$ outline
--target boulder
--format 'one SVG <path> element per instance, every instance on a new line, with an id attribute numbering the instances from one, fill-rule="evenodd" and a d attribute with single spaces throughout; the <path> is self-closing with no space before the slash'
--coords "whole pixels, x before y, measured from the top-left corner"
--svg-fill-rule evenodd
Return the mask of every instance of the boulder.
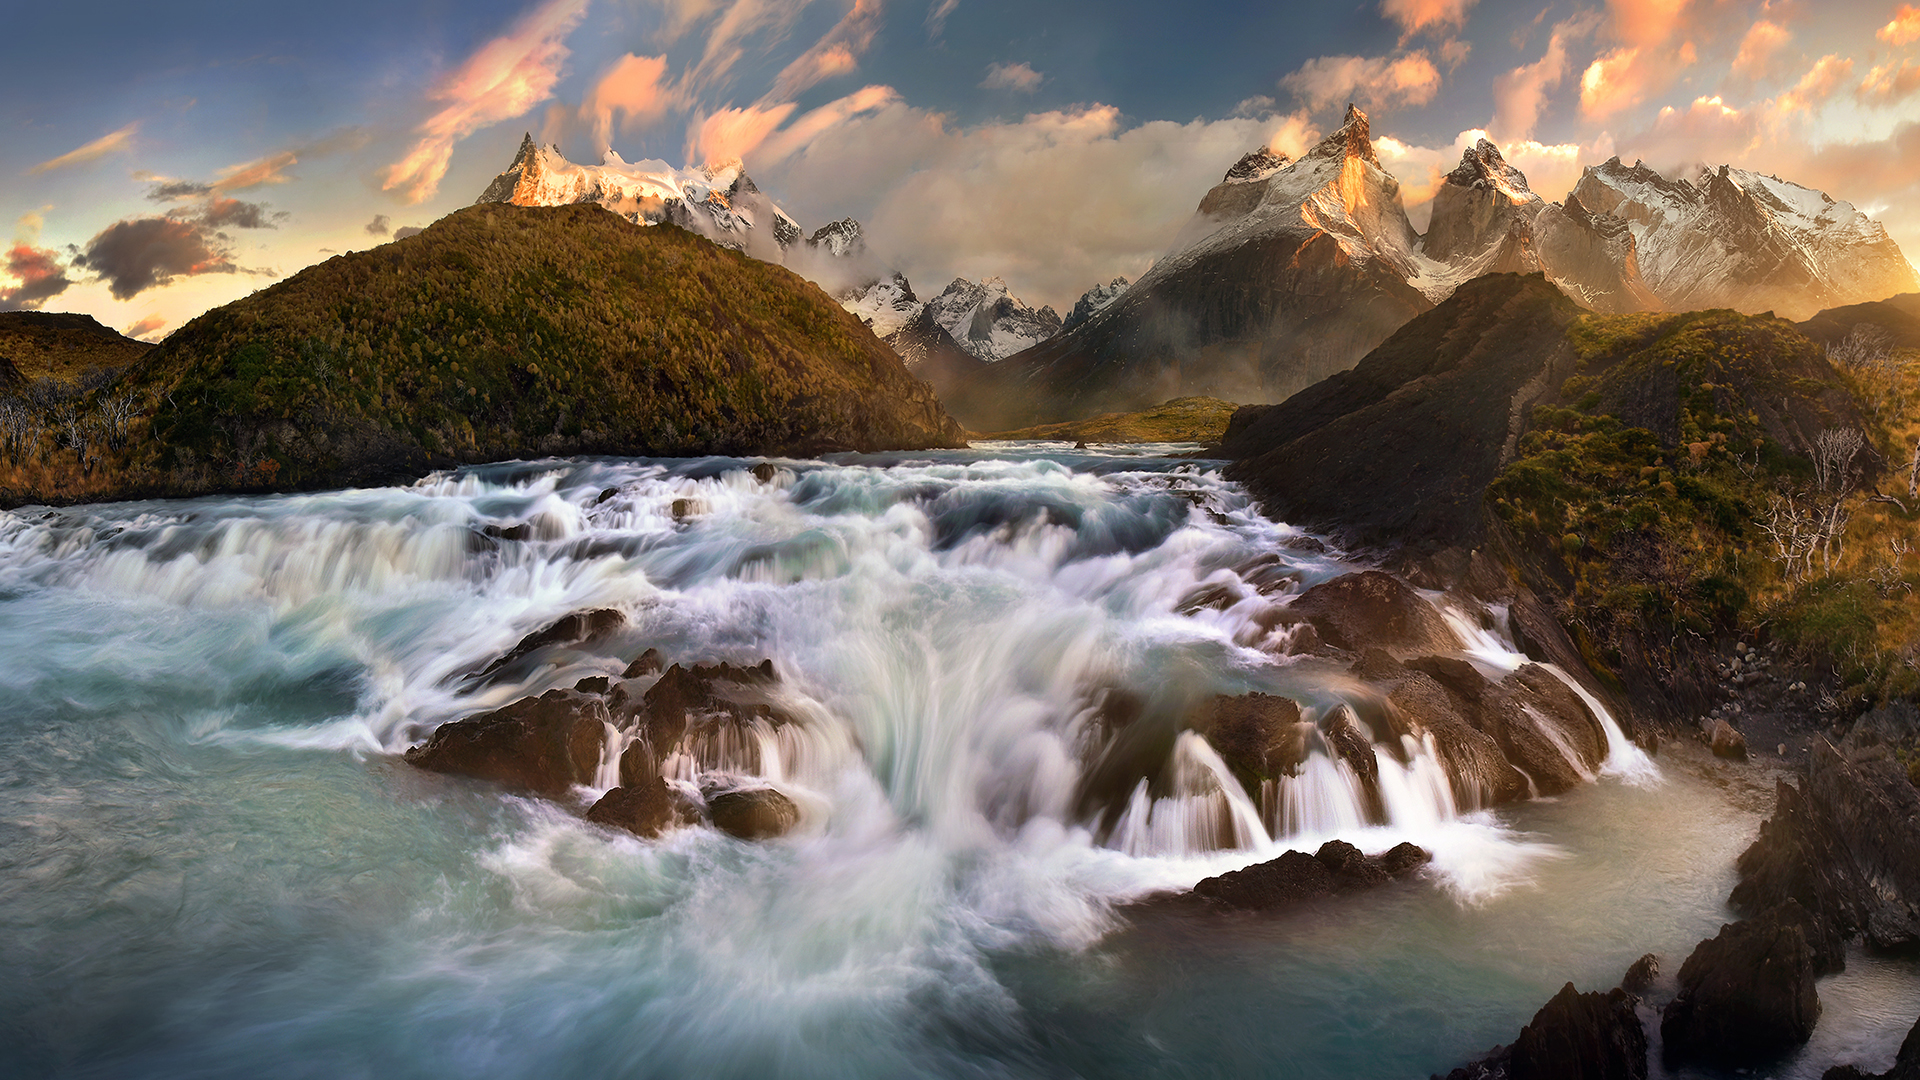
<path id="1" fill-rule="evenodd" d="M 1236 696 L 1218 695 L 1191 716 L 1188 727 L 1202 735 L 1233 772 L 1252 797 L 1258 800 L 1262 781 L 1295 774 L 1306 757 L 1312 724 L 1303 722 L 1299 706 L 1289 698 L 1256 692 Z"/>
<path id="2" fill-rule="evenodd" d="M 1493 739 L 1509 763 L 1523 771 L 1540 794 L 1556 794 L 1573 788 L 1593 773 L 1605 759 L 1608 745 L 1600 722 L 1568 686 L 1539 664 L 1525 664 L 1496 684 L 1465 660 L 1453 657 L 1423 657 L 1407 661 L 1406 666 L 1434 677 L 1453 698 L 1458 712 L 1470 724 Z"/>
<path id="3" fill-rule="evenodd" d="M 676 821 L 676 807 L 669 788 L 664 779 L 656 775 L 649 780 L 623 784 L 609 791 L 588 810 L 586 816 L 589 821 L 611 827 L 624 829 L 642 837 L 654 837 Z"/>
<path id="4" fill-rule="evenodd" d="M 615 609 L 596 609 L 569 614 L 542 629 L 527 635 L 508 651 L 481 669 L 466 673 L 467 680 L 484 684 L 507 667 L 543 648 L 584 644 L 602 638 L 624 626 L 627 620 L 625 614 Z"/>
<path id="5" fill-rule="evenodd" d="M 1747 747 L 1745 737 L 1723 718 L 1716 718 L 1713 723 L 1710 735 L 1711 752 L 1716 756 L 1730 759 L 1745 760 L 1747 756 Z"/>
<path id="6" fill-rule="evenodd" d="M 1514 768 L 1495 739 L 1468 722 L 1457 701 L 1440 682 L 1426 673 L 1409 669 L 1388 692 L 1388 705 L 1403 717 L 1415 736 L 1431 735 L 1440 758 L 1447 767 L 1457 805 L 1463 810 L 1490 806 L 1527 797 L 1530 791 L 1527 777 Z"/>
<path id="7" fill-rule="evenodd" d="M 741 725 L 760 719 L 776 724 L 790 722 L 792 718 L 773 704 L 765 688 L 780 682 L 770 659 L 751 667 L 726 664 L 669 667 L 638 702 L 619 687 L 610 702 L 616 723 L 623 728 L 638 724 L 651 751 L 662 756 L 680 743 L 690 730 L 726 723 Z M 640 667 L 647 658 L 643 655 L 633 666 Z"/>
<path id="8" fill-rule="evenodd" d="M 1376 887 L 1411 873 L 1431 860 L 1431 854 L 1406 842 L 1378 856 L 1367 856 L 1343 840 L 1327 841 L 1314 855 L 1291 850 L 1272 860 L 1202 880 L 1193 889 L 1191 895 L 1219 907 L 1237 910 L 1275 910 L 1343 892 Z"/>
<path id="9" fill-rule="evenodd" d="M 663 670 L 663 660 L 658 648 L 648 648 L 627 667 L 621 678 L 632 679 L 658 674 Z"/>
<path id="10" fill-rule="evenodd" d="M 744 840 L 758 840 L 783 836 L 799 822 L 799 810 L 789 797 L 772 788 L 762 787 L 721 792 L 708 797 L 707 808 L 713 824 L 722 831 Z"/>
<path id="11" fill-rule="evenodd" d="M 1305 591 L 1293 601 L 1289 608 L 1313 626 L 1322 640 L 1335 648 L 1357 653 L 1372 645 L 1396 652 L 1432 653 L 1460 649 L 1460 642 L 1434 607 L 1399 579 L 1382 571 L 1370 570 L 1330 580 Z"/>
<path id="12" fill-rule="evenodd" d="M 1651 987 L 1660 974 L 1661 968 L 1658 956 L 1649 952 L 1636 960 L 1627 970 L 1620 984 L 1621 988 L 1631 993 L 1639 994 Z"/>
<path id="13" fill-rule="evenodd" d="M 551 797 L 563 796 L 574 786 L 592 781 L 603 749 L 608 712 L 603 698 L 567 689 L 554 689 L 536 698 L 524 698 L 491 713 L 447 723 L 434 731 L 425 743 L 407 750 L 405 760 L 419 768 L 488 780 L 531 793 Z"/>
<path id="14" fill-rule="evenodd" d="M 1568 982 L 1526 1025 L 1512 1044 L 1496 1048 L 1481 1059 L 1451 1071 L 1445 1080 L 1644 1080 L 1648 1076 L 1647 1037 L 1634 1008 L 1636 998 L 1621 989 L 1580 993 Z"/>
<path id="15" fill-rule="evenodd" d="M 1810 915 L 1791 900 L 1761 915 L 1722 927 L 1718 936 L 1700 943 L 1678 971 L 1679 994 L 1664 1009 L 1660 1028 L 1668 1061 L 1694 1061 L 1725 1067 L 1749 1066 L 1768 1061 L 1808 1041 L 1821 1010 L 1815 987 L 1817 971 L 1814 952 L 1806 933 Z"/>

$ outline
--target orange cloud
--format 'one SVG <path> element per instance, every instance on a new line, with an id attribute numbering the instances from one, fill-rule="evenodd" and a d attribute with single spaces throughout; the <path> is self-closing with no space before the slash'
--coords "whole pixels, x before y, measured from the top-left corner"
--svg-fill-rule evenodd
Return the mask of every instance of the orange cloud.
<path id="1" fill-rule="evenodd" d="M 1645 78 L 1639 70 L 1641 52 L 1638 48 L 1628 47 L 1609 51 L 1596 58 L 1583 73 L 1581 80 L 1581 103 L 1583 111 L 1589 118 L 1602 119 L 1638 103 L 1646 94 Z"/>
<path id="2" fill-rule="evenodd" d="M 1361 100 L 1370 104 L 1387 105 L 1399 102 L 1417 106 L 1431 102 L 1440 88 L 1442 77 L 1423 49 L 1394 58 L 1345 56 L 1320 57 L 1308 61 L 1298 70 L 1284 77 L 1280 84 L 1317 109 L 1351 100 Z"/>
<path id="3" fill-rule="evenodd" d="M 899 101 L 901 97 L 892 87 L 873 85 L 812 110 L 767 139 L 759 146 L 755 156 L 756 167 L 783 160 L 809 144 L 827 130 L 841 125 L 858 116 L 871 113 Z"/>
<path id="4" fill-rule="evenodd" d="M 570 54 L 563 41 L 583 19 L 590 0 L 547 0 L 504 35 L 487 43 L 439 83 L 429 97 L 447 104 L 418 128 L 420 137 L 406 156 L 386 169 L 382 189 L 397 190 L 404 201 L 415 204 L 433 195 L 446 172 L 454 144 L 472 132 L 503 120 L 518 117 L 551 96 L 563 63 Z"/>
<path id="5" fill-rule="evenodd" d="M 1680 25 L 1689 0 L 1608 0 L 1608 8 L 1612 16 L 1612 27 L 1615 35 L 1629 46 L 1648 46 L 1660 44 L 1668 40 Z"/>
<path id="6" fill-rule="evenodd" d="M 217 191 L 236 191 L 266 184 L 285 183 L 289 178 L 284 172 L 299 161 L 296 152 L 289 150 L 250 162 L 230 167 L 222 171 L 220 177 L 210 186 Z"/>
<path id="7" fill-rule="evenodd" d="M 755 106 L 723 109 L 698 120 L 689 134 L 688 159 L 704 163 L 719 163 L 741 159 L 758 147 L 791 116 L 798 105 L 788 102 L 767 107 Z"/>
<path id="8" fill-rule="evenodd" d="M 674 99 L 674 93 L 663 84 L 666 68 L 666 57 L 644 57 L 627 54 L 610 68 L 595 85 L 581 105 L 581 117 L 593 125 L 596 143 L 603 149 L 610 146 L 616 113 L 620 115 L 622 126 L 651 121 L 664 112 Z"/>
<path id="9" fill-rule="evenodd" d="M 167 319 L 157 315 L 146 315 L 125 329 L 124 333 L 127 338 L 144 339 L 167 324 Z"/>
<path id="10" fill-rule="evenodd" d="M 38 174 L 73 165 L 88 163 L 102 157 L 128 148 L 141 123 L 137 121 L 118 130 L 54 158 L 41 162 L 28 170 L 29 175 Z"/>
<path id="11" fill-rule="evenodd" d="M 1537 62 L 1516 68 L 1494 81 L 1495 114 L 1490 126 L 1498 140 L 1524 139 L 1532 134 L 1548 93 L 1560 85 L 1569 70 L 1567 47 L 1570 41 L 1590 33 L 1595 25 L 1591 16 L 1571 19 L 1554 26 L 1547 50 Z"/>
<path id="12" fill-rule="evenodd" d="M 1893 19 L 1878 30 L 1875 35 L 1881 40 L 1896 46 L 1905 45 L 1920 38 L 1920 10 L 1909 4 L 1902 4 Z"/>
<path id="13" fill-rule="evenodd" d="M 858 66 L 858 59 L 870 46 L 880 24 L 883 0 L 856 0 L 849 12 L 811 48 L 793 61 L 777 75 L 771 97 L 788 100 L 824 80 L 854 72 Z"/>
<path id="14" fill-rule="evenodd" d="M 1464 26 L 1469 11 L 1477 0 L 1382 0 L 1381 13 L 1402 27 L 1403 41 L 1415 34 L 1430 27 L 1457 28 Z"/>
<path id="15" fill-rule="evenodd" d="M 20 283 L 12 288 L 0 287 L 0 310 L 35 309 L 70 286 L 71 282 L 58 262 L 58 253 L 51 249 L 39 248 L 24 240 L 16 240 L 5 256 L 5 271 Z"/>
<path id="16" fill-rule="evenodd" d="M 1920 68 L 1910 59 L 1897 65 L 1890 63 L 1872 68 L 1858 88 L 1857 95 L 1860 100 L 1869 104 L 1888 105 L 1902 101 L 1920 89 Z"/>
<path id="17" fill-rule="evenodd" d="M 1844 59 L 1830 53 L 1817 61 L 1792 89 L 1781 97 L 1780 103 L 1783 108 L 1790 110 L 1800 109 L 1825 101 L 1852 75 L 1854 64 L 1852 58 Z"/>
<path id="18" fill-rule="evenodd" d="M 1774 55 L 1790 41 L 1792 36 L 1786 29 L 1772 22 L 1763 19 L 1754 23 L 1743 38 L 1731 67 L 1732 73 L 1755 79 L 1766 74 L 1770 62 Z"/>

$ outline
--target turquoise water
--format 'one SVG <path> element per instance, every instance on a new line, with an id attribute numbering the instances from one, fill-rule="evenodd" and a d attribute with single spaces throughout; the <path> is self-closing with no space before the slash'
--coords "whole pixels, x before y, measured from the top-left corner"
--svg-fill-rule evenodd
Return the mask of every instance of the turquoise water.
<path id="1" fill-rule="evenodd" d="M 1326 809 L 1294 830 L 1254 820 L 1233 852 L 1191 843 L 1186 823 L 1231 812 L 1193 748 L 1191 788 L 1144 794 L 1114 830 L 1076 803 L 1094 701 L 1119 687 L 1168 712 L 1209 693 L 1264 689 L 1330 703 L 1344 684 L 1328 670 L 1290 658 L 1257 616 L 1261 605 L 1357 565 L 1339 554 L 1284 550 L 1297 531 L 1263 519 L 1206 462 L 1002 446 L 989 453 L 785 463 L 769 484 L 735 460 L 550 462 L 472 470 L 399 489 L 0 513 L 0 971 L 0 1067 L 10 1075 L 91 1077 L 1426 1076 L 1510 1037 L 1563 982 L 1609 987 L 1642 951 L 1683 953 L 1722 922 L 1733 860 L 1766 808 L 1725 795 L 1709 761 L 1610 772 L 1562 798 L 1484 813 L 1420 794 L 1418 753 L 1391 825 L 1339 829 L 1344 788 L 1329 765 L 1306 802 Z M 649 645 L 677 660 L 775 661 L 802 726 L 771 758 L 804 814 L 793 837 L 754 845 L 695 828 L 650 843 L 596 829 L 562 806 L 412 769 L 397 754 L 441 722 L 589 675 L 612 673 Z M 1282 918 L 1121 917 L 1124 902 L 1325 838 L 1330 828 L 1372 850 L 1411 837 L 1439 856 L 1422 881 Z M 1907 968 L 1863 959 L 1831 984 L 1820 1038 L 1884 1067 L 1920 1004 Z M 599 606 L 627 612 L 627 631 L 478 694 L 452 679 L 566 613 Z M 1274 597 L 1184 612 L 1183 598 L 1276 549 L 1293 577 Z M 487 542 L 478 529 L 521 524 L 530 540 Z"/>

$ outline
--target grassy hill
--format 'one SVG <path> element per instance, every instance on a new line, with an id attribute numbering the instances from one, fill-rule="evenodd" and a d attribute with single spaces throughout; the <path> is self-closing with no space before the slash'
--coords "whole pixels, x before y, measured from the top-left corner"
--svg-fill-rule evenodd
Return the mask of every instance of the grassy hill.
<path id="1" fill-rule="evenodd" d="M 1176 398 L 1149 409 L 1128 413 L 1110 413 L 1084 420 L 1042 425 L 986 435 L 982 438 L 1116 443 L 1190 442 L 1212 444 L 1220 440 L 1237 405 L 1217 398 L 1200 396 Z"/>
<path id="2" fill-rule="evenodd" d="M 155 346 L 117 334 L 88 315 L 34 311 L 0 311 L 0 392 L 12 381 L 50 378 L 72 384 L 91 371 L 123 368 L 138 359 Z"/>
<path id="3" fill-rule="evenodd" d="M 0 437 L 0 502 L 75 501 L 133 495 L 305 489 L 382 482 L 453 464 L 548 455 L 796 454 L 959 445 L 962 433 L 922 383 L 854 317 L 800 277 L 669 226 L 639 227 L 593 205 L 534 209 L 489 203 L 455 212 L 416 236 L 329 260 L 188 323 L 128 369 L 119 380 L 63 407 L 32 440 Z"/>

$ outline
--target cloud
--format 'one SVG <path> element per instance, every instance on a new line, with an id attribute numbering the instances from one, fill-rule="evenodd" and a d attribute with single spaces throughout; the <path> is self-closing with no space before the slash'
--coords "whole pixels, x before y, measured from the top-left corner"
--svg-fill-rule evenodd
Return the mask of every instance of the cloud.
<path id="1" fill-rule="evenodd" d="M 441 80 L 428 97 L 446 105 L 418 128 L 419 138 L 406 156 L 386 169 L 382 189 L 396 192 L 408 203 L 419 203 L 434 194 L 449 165 L 454 144 L 471 132 L 521 115 L 550 97 L 569 52 L 563 41 L 583 20 L 589 0 L 549 0 L 520 20 L 508 33 L 487 43 Z"/>
<path id="2" fill-rule="evenodd" d="M 1450 74 L 1459 68 L 1470 56 L 1472 49 L 1472 43 L 1457 39 L 1448 39 L 1439 46 L 1439 56 Z"/>
<path id="3" fill-rule="evenodd" d="M 0 286 L 0 310 L 38 309 L 49 299 L 65 291 L 72 283 L 59 263 L 57 251 L 37 247 L 25 240 L 16 240 L 6 253 L 5 270 L 19 284 L 9 288 Z"/>
<path id="4" fill-rule="evenodd" d="M 943 34 L 946 20 L 959 5 L 960 0 L 934 0 L 929 6 L 926 24 L 929 40 L 936 40 Z"/>
<path id="5" fill-rule="evenodd" d="M 418 234 L 424 231 L 423 227 L 413 226 L 403 226 L 394 230 L 393 236 L 395 240 L 405 239 Z"/>
<path id="6" fill-rule="evenodd" d="M 285 212 L 270 212 L 268 205 L 263 203 L 253 203 L 214 195 L 210 197 L 199 218 L 209 228 L 273 229 L 277 227 L 273 222 L 290 216 Z"/>
<path id="7" fill-rule="evenodd" d="M 1910 60 L 1906 60 L 1896 65 L 1891 62 L 1873 67 L 1858 87 L 1856 95 L 1863 102 L 1876 105 L 1890 105 L 1903 101 L 1920 89 L 1920 67 Z"/>
<path id="8" fill-rule="evenodd" d="M 1403 202 L 1415 227 L 1425 229 L 1431 211 L 1430 200 L 1438 192 L 1446 174 L 1457 165 L 1463 152 L 1484 138 L 1492 139 L 1488 131 L 1473 129 L 1461 132 L 1449 146 L 1429 147 L 1407 144 L 1390 137 L 1376 138 L 1376 148 L 1384 168 L 1399 181 Z M 1498 143 L 1505 159 L 1526 176 L 1531 189 L 1550 200 L 1561 198 L 1578 180 L 1585 164 L 1604 160 L 1613 154 L 1612 139 L 1604 134 L 1591 144 L 1545 144 L 1529 139 L 1512 140 Z"/>
<path id="9" fill-rule="evenodd" d="M 106 282 L 115 299 L 128 300 L 146 290 L 165 285 L 177 277 L 240 272 L 228 245 L 199 222 L 171 217 L 145 217 L 118 221 L 93 237 L 73 260 L 73 265 L 90 271 Z"/>
<path id="10" fill-rule="evenodd" d="M 1895 46 L 1902 46 L 1920 39 L 1920 10 L 1909 4 L 1902 4 L 1893 19 L 1876 32 L 1876 38 Z"/>
<path id="11" fill-rule="evenodd" d="M 1683 16 L 1689 5 L 1689 0 L 1608 0 L 1607 7 L 1611 15 L 1611 25 L 1614 35 L 1631 46 L 1645 47 L 1661 44 L 1669 40 L 1683 24 Z"/>
<path id="12" fill-rule="evenodd" d="M 978 87 L 986 89 L 1004 89 L 1027 93 L 1034 92 L 1045 78 L 1025 62 L 1012 63 L 996 63 L 989 66 L 985 77 Z"/>
<path id="13" fill-rule="evenodd" d="M 796 103 L 788 102 L 765 107 L 726 108 L 698 118 L 690 128 L 687 155 L 689 162 L 718 163 L 744 158 L 758 147 L 793 114 L 797 107 Z"/>
<path id="14" fill-rule="evenodd" d="M 1553 29 L 1547 50 L 1538 61 L 1517 68 L 1497 78 L 1494 84 L 1495 113 L 1489 127 L 1501 140 L 1524 139 L 1532 134 L 1549 93 L 1562 83 L 1569 71 L 1567 47 L 1572 40 L 1584 37 L 1592 31 L 1596 20 L 1589 16 L 1582 16 L 1557 24 Z"/>
<path id="15" fill-rule="evenodd" d="M 124 332 L 125 336 L 135 339 L 157 341 L 158 337 L 154 336 L 156 331 L 167 325 L 167 320 L 160 316 L 151 314 L 141 318 L 126 328 Z"/>
<path id="16" fill-rule="evenodd" d="M 1458 28 L 1464 26 L 1469 11 L 1477 0 L 1382 0 L 1381 13 L 1401 26 L 1403 42 L 1418 32 L 1431 28 Z"/>
<path id="17" fill-rule="evenodd" d="M 770 96 L 787 101 L 822 81 L 855 72 L 858 67 L 858 60 L 869 48 L 879 28 L 884 0 L 854 0 L 853 6 L 841 20 L 807 51 L 793 61 L 777 76 Z"/>
<path id="18" fill-rule="evenodd" d="M 1779 24 L 1763 19 L 1753 24 L 1743 38 L 1730 68 L 1732 74 L 1759 79 L 1768 73 L 1771 61 L 1777 52 L 1792 40 L 1792 34 Z"/>
<path id="19" fill-rule="evenodd" d="M 1589 119 L 1604 119 L 1637 104 L 1650 92 L 1649 81 L 1641 63 L 1641 50 L 1635 46 L 1613 50 L 1599 56 L 1588 67 L 1581 77 L 1581 107 Z"/>
<path id="20" fill-rule="evenodd" d="M 1401 103 L 1417 106 L 1431 102 L 1440 88 L 1441 76 L 1423 49 L 1392 58 L 1382 57 L 1333 56 L 1314 58 L 1281 80 L 1279 84 L 1316 110 L 1351 100 L 1379 106 Z"/>
<path id="21" fill-rule="evenodd" d="M 211 185 L 188 180 L 162 180 L 147 192 L 147 199 L 158 202 L 176 202 L 210 195 L 214 189 Z"/>
<path id="22" fill-rule="evenodd" d="M 583 101 L 579 111 L 582 120 L 591 124 L 598 149 L 609 149 L 617 117 L 623 126 L 647 123 L 659 117 L 676 99 L 676 93 L 663 83 L 667 68 L 666 56 L 648 57 L 626 54 L 603 74 Z"/>
<path id="23" fill-rule="evenodd" d="M 294 150 L 287 150 L 263 158 L 222 169 L 218 178 L 211 186 L 213 190 L 224 192 L 243 190 L 261 185 L 286 183 L 289 178 L 285 171 L 299 161 L 299 153 Z"/>
<path id="24" fill-rule="evenodd" d="M 141 124 L 137 121 L 118 130 L 54 158 L 41 162 L 27 171 L 30 175 L 42 173 L 70 166 L 91 162 L 107 155 L 127 149 Z"/>
<path id="25" fill-rule="evenodd" d="M 1775 141 L 1771 114 L 1760 108 L 1743 109 L 1728 104 L 1720 95 L 1698 97 L 1684 109 L 1671 106 L 1661 108 L 1647 131 L 1622 140 L 1622 149 L 1669 176 L 1679 176 L 1700 165 L 1710 163 L 1744 163 L 1754 151 Z M 1791 167 L 1797 154 L 1782 145 L 1774 163 L 1764 170 L 1794 179 Z"/>
<path id="26" fill-rule="evenodd" d="M 865 222 L 870 244 L 924 290 L 936 292 L 953 277 L 1003 276 L 1031 304 L 1069 305 L 1091 284 L 1122 274 L 1137 276 L 1164 252 L 1203 194 L 1245 153 L 1266 143 L 1297 155 L 1318 136 L 1305 115 L 1124 126 L 1119 111 L 1101 104 L 958 129 L 943 115 L 894 100 L 825 129 L 762 177 L 788 208 L 814 221 L 854 214 Z"/>
<path id="27" fill-rule="evenodd" d="M 363 228 L 367 234 L 375 236 L 387 236 L 391 232 L 389 216 L 384 214 L 376 214 L 372 220 Z"/>
<path id="28" fill-rule="evenodd" d="M 1792 89 L 1781 97 L 1780 105 L 1788 110 L 1800 109 L 1826 101 L 1852 74 L 1855 65 L 1851 58 L 1843 59 L 1830 53 L 1817 61 Z"/>
<path id="29" fill-rule="evenodd" d="M 778 163 L 811 142 L 823 132 L 843 124 L 857 116 L 879 110 L 899 100 L 899 95 L 891 87 L 874 85 L 810 111 L 768 137 L 755 151 L 756 164 Z"/>

